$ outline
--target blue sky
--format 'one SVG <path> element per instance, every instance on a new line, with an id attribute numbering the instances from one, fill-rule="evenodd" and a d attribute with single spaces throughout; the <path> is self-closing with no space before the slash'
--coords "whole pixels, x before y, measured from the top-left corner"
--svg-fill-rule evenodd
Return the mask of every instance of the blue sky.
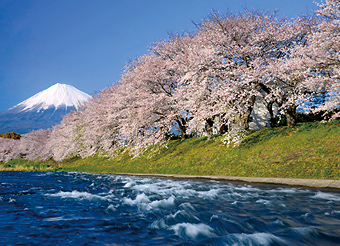
<path id="1" fill-rule="evenodd" d="M 166 39 L 169 33 L 178 33 L 195 30 L 193 23 L 205 18 L 214 10 L 221 13 L 242 11 L 243 8 L 272 11 L 279 10 L 279 16 L 293 17 L 302 13 L 312 13 L 317 7 L 312 0 L 191 0 L 42 0 L 0 0 L 0 112 L 5 110 L 19 103 L 40 91 L 46 89 L 56 83 L 64 83 L 72 85 L 87 93 L 92 94 L 118 81 L 126 63 L 130 60 L 148 52 L 148 48 L 153 42 Z"/>

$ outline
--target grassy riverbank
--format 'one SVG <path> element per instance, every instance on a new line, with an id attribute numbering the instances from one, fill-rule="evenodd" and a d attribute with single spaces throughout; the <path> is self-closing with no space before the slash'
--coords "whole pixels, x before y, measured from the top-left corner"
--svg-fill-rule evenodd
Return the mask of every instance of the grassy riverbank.
<path id="1" fill-rule="evenodd" d="M 203 138 L 193 138 L 183 141 L 177 140 L 171 141 L 157 152 L 152 148 L 138 158 L 132 158 L 126 153 L 122 154 L 115 159 L 111 159 L 95 156 L 84 159 L 76 158 L 71 158 L 59 163 L 51 161 L 40 163 L 20 159 L 0 164 L 0 170 L 47 170 L 93 172 L 132 173 L 171 174 L 212 175 L 259 177 L 300 178 L 325 179 L 335 179 L 340 180 L 340 120 L 327 123 L 301 123 L 292 128 L 282 127 L 254 131 L 249 133 L 240 146 L 235 148 L 229 148 L 222 144 L 222 136 L 218 136 L 211 139 Z"/>

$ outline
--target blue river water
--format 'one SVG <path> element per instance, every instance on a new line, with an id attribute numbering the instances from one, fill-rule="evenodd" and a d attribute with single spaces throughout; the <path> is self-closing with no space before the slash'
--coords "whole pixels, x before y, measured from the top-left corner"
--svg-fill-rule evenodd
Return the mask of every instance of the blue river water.
<path id="1" fill-rule="evenodd" d="M 0 245 L 262 245 L 340 245 L 340 193 L 335 190 L 321 190 L 300 188 L 269 186 L 252 186 L 245 184 L 217 181 L 183 180 L 97 174 L 52 172 L 0 172 Z"/>

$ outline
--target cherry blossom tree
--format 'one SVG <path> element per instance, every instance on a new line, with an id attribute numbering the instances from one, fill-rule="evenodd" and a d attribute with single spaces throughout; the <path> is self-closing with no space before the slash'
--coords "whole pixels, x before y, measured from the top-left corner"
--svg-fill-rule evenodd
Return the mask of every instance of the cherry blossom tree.
<path id="1" fill-rule="evenodd" d="M 203 21 L 199 26 L 199 31 L 198 35 L 205 47 L 210 47 L 211 56 L 214 61 L 209 68 L 210 77 L 214 82 L 213 91 L 210 104 L 220 109 L 220 114 L 232 121 L 239 121 L 241 129 L 248 129 L 249 118 L 255 102 L 257 98 L 262 98 L 261 88 L 263 88 L 261 75 L 262 67 L 266 64 L 266 60 L 273 54 L 273 48 L 277 41 L 277 35 L 280 35 L 279 31 L 280 24 L 274 16 L 263 12 L 249 11 L 245 13 L 236 15 L 230 14 L 222 16 L 215 14 L 210 18 Z"/>
<path id="2" fill-rule="evenodd" d="M 73 156 L 78 154 L 81 148 L 82 144 L 82 131 L 81 127 L 82 119 L 82 111 L 74 110 L 65 115 L 62 120 L 60 124 L 56 125 L 53 127 L 49 137 L 49 141 L 46 143 L 46 147 L 52 154 L 55 161 L 60 161 L 68 157 Z"/>
<path id="3" fill-rule="evenodd" d="M 12 159 L 18 158 L 21 156 L 17 153 L 16 148 L 16 147 L 20 141 L 20 140 L 0 138 L 0 161 L 6 162 Z"/>
<path id="4" fill-rule="evenodd" d="M 176 85 L 176 75 L 172 73 L 168 66 L 167 61 L 153 55 L 144 55 L 129 64 L 126 72 L 123 76 L 119 84 L 121 90 L 129 93 L 124 93 L 121 98 L 127 103 L 121 111 L 125 117 L 120 119 L 120 134 L 126 137 L 127 143 L 131 145 L 147 145 L 164 140 L 171 129 L 176 117 L 176 103 L 173 97 L 174 89 Z"/>
<path id="5" fill-rule="evenodd" d="M 45 130 L 41 129 L 41 130 L 32 131 L 26 134 L 24 134 L 18 143 L 17 150 L 21 157 L 24 157 L 30 160 L 45 160 L 52 156 L 52 155 L 51 151 L 47 148 L 47 143 L 48 143 L 51 131 L 49 130 Z"/>
<path id="6" fill-rule="evenodd" d="M 108 106 L 111 105 L 107 103 L 108 95 L 108 89 L 104 89 L 104 90 L 100 92 L 87 103 L 85 108 L 81 113 L 81 122 L 78 122 L 77 125 L 78 130 L 76 131 L 79 136 L 77 136 L 78 142 L 81 142 L 81 147 L 79 153 L 82 157 L 86 157 L 92 155 L 101 151 L 104 145 L 104 141 L 110 141 L 110 127 L 114 122 L 114 118 L 110 123 L 108 120 L 110 116 Z"/>
<path id="7" fill-rule="evenodd" d="M 181 116 L 178 116 L 177 123 L 182 133 L 194 135 L 205 130 L 210 135 L 212 123 L 217 115 L 220 115 L 223 110 L 217 102 L 213 92 L 218 89 L 217 83 L 218 77 L 218 68 L 223 65 L 220 60 L 215 56 L 214 47 L 203 42 L 201 36 L 197 35 L 176 36 L 172 37 L 169 42 L 161 46 L 160 50 L 158 44 L 156 54 L 162 54 L 162 57 L 169 57 L 168 53 L 172 54 L 170 61 L 174 70 L 178 73 L 178 80 L 174 96 L 177 108 L 177 112 L 181 112 Z M 201 128 L 202 123 L 206 125 L 205 129 Z"/>
<path id="8" fill-rule="evenodd" d="M 274 51 L 271 57 L 266 61 L 266 65 L 262 67 L 262 82 L 261 86 L 266 92 L 271 101 L 277 104 L 286 117 L 288 126 L 293 126 L 296 122 L 295 117 L 297 107 L 305 102 L 310 100 L 310 98 L 315 86 L 309 78 L 313 75 L 310 65 L 310 60 L 304 54 L 304 50 L 308 45 L 309 36 L 315 25 L 315 19 L 310 17 L 301 16 L 292 21 L 287 21 L 283 22 L 279 30 L 281 34 L 274 47 Z"/>
<path id="9" fill-rule="evenodd" d="M 340 105 L 340 68 L 339 64 L 340 58 L 340 0 L 328 0 L 323 4 L 317 4 L 321 9 L 316 11 L 317 15 L 321 18 L 316 29 L 313 30 L 309 38 L 309 46 L 304 50 L 306 59 L 307 57 L 310 61 L 310 65 L 313 69 L 314 75 L 310 80 L 315 83 L 315 91 L 317 95 L 321 96 L 322 100 L 320 105 L 314 109 L 314 112 L 321 111 L 331 115 L 331 120 L 340 117 L 340 113 L 339 109 Z"/>
<path id="10" fill-rule="evenodd" d="M 205 62 L 202 60 L 207 53 L 205 51 L 205 47 L 201 47 L 193 35 L 187 33 L 181 36 L 177 35 L 173 35 L 168 41 L 158 42 L 151 49 L 151 51 L 157 59 L 163 61 L 166 68 L 164 71 L 169 77 L 166 81 L 170 81 L 169 88 L 167 95 L 172 99 L 169 101 L 171 108 L 171 113 L 168 118 L 170 128 L 174 126 L 178 127 L 180 137 L 184 139 L 191 133 L 192 129 L 189 129 L 190 123 L 195 116 L 195 112 L 197 112 L 197 102 L 202 101 L 197 98 L 203 96 L 194 84 L 195 82 L 199 82 L 202 87 L 207 87 L 202 82 L 203 77 L 199 72 L 206 69 L 204 68 Z"/>

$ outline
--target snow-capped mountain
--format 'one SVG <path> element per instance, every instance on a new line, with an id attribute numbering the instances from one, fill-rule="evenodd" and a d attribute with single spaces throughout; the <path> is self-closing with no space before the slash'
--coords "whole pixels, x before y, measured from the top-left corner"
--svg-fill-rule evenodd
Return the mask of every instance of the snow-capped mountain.
<path id="1" fill-rule="evenodd" d="M 54 125 L 59 123 L 64 115 L 73 109 L 77 109 L 83 103 L 92 97 L 70 85 L 62 84 L 58 83 L 38 93 L 24 101 L 5 111 L 0 114 L 0 133 L 9 132 L 13 131 L 20 134 L 23 134 L 33 130 L 50 128 Z"/>
<path id="2" fill-rule="evenodd" d="M 53 107 L 56 109 L 63 107 L 73 107 L 77 108 L 83 102 L 89 99 L 91 96 L 81 91 L 70 85 L 62 84 L 57 83 L 45 90 L 38 93 L 24 101 L 13 107 L 12 109 L 16 108 L 20 108 L 22 111 L 31 110 L 39 111 L 49 109 L 47 108 Z"/>

